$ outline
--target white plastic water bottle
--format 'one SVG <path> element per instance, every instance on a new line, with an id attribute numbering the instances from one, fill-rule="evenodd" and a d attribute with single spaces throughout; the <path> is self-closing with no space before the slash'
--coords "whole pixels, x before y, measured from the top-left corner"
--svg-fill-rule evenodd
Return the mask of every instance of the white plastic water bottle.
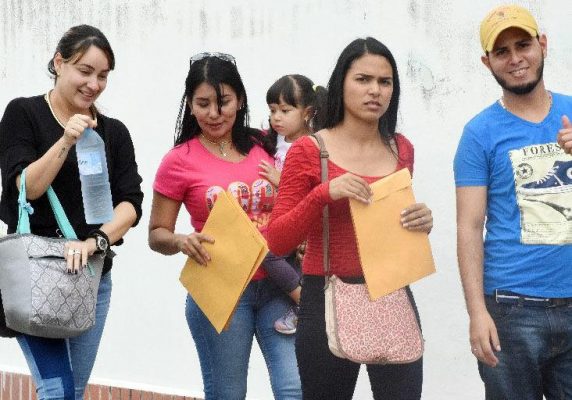
<path id="1" fill-rule="evenodd" d="M 87 224 L 102 224 L 110 221 L 113 217 L 113 207 L 106 159 L 105 144 L 99 134 L 90 128 L 86 128 L 76 144 L 76 149 L 83 201 L 84 211 Z"/>

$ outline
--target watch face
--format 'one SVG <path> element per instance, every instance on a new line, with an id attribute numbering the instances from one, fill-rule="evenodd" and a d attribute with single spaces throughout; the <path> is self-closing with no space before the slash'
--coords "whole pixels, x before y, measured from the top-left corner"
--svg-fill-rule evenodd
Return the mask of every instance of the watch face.
<path id="1" fill-rule="evenodd" d="M 97 248 L 101 251 L 106 251 L 108 247 L 108 243 L 107 243 L 106 239 L 100 236 L 97 236 L 96 239 L 96 244 Z"/>

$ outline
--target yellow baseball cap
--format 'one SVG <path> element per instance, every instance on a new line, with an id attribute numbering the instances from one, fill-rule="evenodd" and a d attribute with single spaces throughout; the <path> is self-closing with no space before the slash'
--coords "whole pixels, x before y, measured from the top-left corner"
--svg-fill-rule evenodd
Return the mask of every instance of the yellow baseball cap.
<path id="1" fill-rule="evenodd" d="M 504 5 L 494 9 L 485 17 L 481 23 L 480 32 L 480 39 L 482 47 L 485 52 L 490 52 L 493 48 L 496 40 L 500 33 L 506 29 L 513 27 L 519 28 L 527 32 L 534 37 L 538 35 L 538 27 L 534 18 L 528 10 L 522 7 L 515 5 Z"/>

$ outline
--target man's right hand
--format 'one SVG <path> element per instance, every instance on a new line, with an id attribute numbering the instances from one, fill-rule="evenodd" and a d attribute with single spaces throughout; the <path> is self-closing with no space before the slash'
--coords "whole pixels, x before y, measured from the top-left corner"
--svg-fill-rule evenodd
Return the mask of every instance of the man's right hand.
<path id="1" fill-rule="evenodd" d="M 572 124 L 569 119 L 565 114 L 562 118 L 562 129 L 559 130 L 558 137 L 557 139 L 559 144 L 564 151 L 569 154 L 572 154 Z"/>
<path id="2" fill-rule="evenodd" d="M 473 354 L 478 360 L 491 367 L 495 367 L 498 363 L 498 359 L 494 353 L 502 350 L 501 349 L 496 327 L 492 318 L 486 310 L 484 310 L 470 316 L 470 336 L 471 350 Z"/>

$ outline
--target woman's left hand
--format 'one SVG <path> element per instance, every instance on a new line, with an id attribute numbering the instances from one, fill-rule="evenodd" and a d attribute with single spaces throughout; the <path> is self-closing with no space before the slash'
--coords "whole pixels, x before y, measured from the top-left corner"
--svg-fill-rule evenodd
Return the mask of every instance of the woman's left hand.
<path id="1" fill-rule="evenodd" d="M 64 250 L 64 254 L 67 264 L 67 272 L 70 274 L 77 274 L 81 268 L 87 266 L 88 261 L 88 257 L 92 255 L 97 249 L 95 239 L 89 238 L 84 241 L 70 241 L 65 244 Z"/>
<path id="2" fill-rule="evenodd" d="M 280 172 L 272 165 L 263 159 L 259 165 L 260 170 L 259 174 L 267 179 L 276 187 L 278 187 L 280 179 Z"/>
<path id="3" fill-rule="evenodd" d="M 419 231 L 423 232 L 430 233 L 433 226 L 433 219 L 431 210 L 423 203 L 416 203 L 402 211 L 401 216 L 401 222 L 403 227 L 409 230 L 414 231 Z"/>

